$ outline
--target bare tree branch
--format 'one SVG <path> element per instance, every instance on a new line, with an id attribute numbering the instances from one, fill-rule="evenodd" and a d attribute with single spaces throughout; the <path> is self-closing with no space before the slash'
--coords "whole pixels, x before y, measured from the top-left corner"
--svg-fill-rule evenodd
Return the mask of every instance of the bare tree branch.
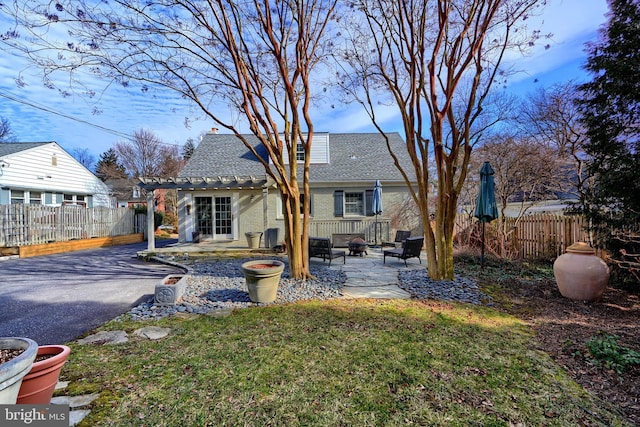
<path id="1" fill-rule="evenodd" d="M 421 213 L 430 278 L 438 279 L 453 278 L 453 232 L 457 210 L 457 202 L 466 178 L 472 149 L 492 121 L 483 114 L 492 86 L 501 72 L 500 65 L 506 51 L 532 44 L 540 34 L 525 31 L 522 22 L 543 0 L 412 0 L 400 2 L 389 0 L 360 0 L 355 2 L 353 21 L 344 26 L 349 42 L 339 59 L 348 61 L 347 65 L 339 64 L 339 83 L 347 97 L 361 104 L 382 133 L 382 125 L 377 118 L 378 102 L 381 96 L 397 107 L 403 121 L 407 151 L 412 159 L 413 170 L 405 170 L 396 160 L 396 165 L 401 172 Z M 409 177 L 415 174 L 417 185 L 414 189 Z M 437 184 L 435 193 L 429 192 L 432 180 Z M 433 196 L 437 201 L 434 213 L 430 201 Z M 433 227 L 430 220 L 433 216 L 435 220 Z M 365 25 L 356 25 L 364 20 Z"/>
<path id="2" fill-rule="evenodd" d="M 155 85 L 169 88 L 194 102 L 209 118 L 238 137 L 248 150 L 253 153 L 277 184 L 283 199 L 285 223 L 285 233 L 292 277 L 304 278 L 309 274 L 306 247 L 308 233 L 309 204 L 308 170 L 314 125 L 308 111 L 313 95 L 315 69 L 324 62 L 331 37 L 326 36 L 336 17 L 335 12 L 337 0 L 294 1 L 290 0 L 115 0 L 106 3 L 87 0 L 65 0 L 44 4 L 37 0 L 15 0 L 0 6 L 1 10 L 14 17 L 20 26 L 19 30 L 28 32 L 27 37 L 10 37 L 6 42 L 21 50 L 45 71 L 45 80 L 52 85 L 54 73 L 69 72 L 69 82 L 78 87 L 77 70 L 88 70 L 114 84 L 129 85 L 136 81 L 144 92 Z M 245 118 L 251 132 L 266 148 L 268 158 L 261 157 L 232 118 L 239 114 Z M 300 143 L 306 153 L 302 180 L 303 192 L 299 188 L 296 148 Z M 304 217 L 300 221 L 301 194 L 304 194 Z M 146 171 L 141 165 L 137 170 Z"/>

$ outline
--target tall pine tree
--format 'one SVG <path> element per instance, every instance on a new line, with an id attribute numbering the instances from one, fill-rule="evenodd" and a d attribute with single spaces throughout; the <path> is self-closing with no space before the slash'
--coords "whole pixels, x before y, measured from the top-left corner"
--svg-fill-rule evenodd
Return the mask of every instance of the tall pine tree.
<path id="1" fill-rule="evenodd" d="M 594 188 L 584 199 L 583 206 L 597 244 L 608 249 L 614 258 L 620 258 L 620 248 L 625 246 L 629 250 L 640 249 L 640 210 L 640 147 L 638 139 L 640 135 L 640 26 L 640 2 L 636 0 L 610 0 L 609 22 L 601 29 L 601 40 L 588 46 L 589 57 L 586 68 L 593 76 L 592 81 L 582 85 L 581 109 L 589 140 L 584 148 L 590 157 L 588 171 L 595 182 Z"/>
<path id="2" fill-rule="evenodd" d="M 184 160 L 186 161 L 190 159 L 194 152 L 196 147 L 194 142 L 192 138 L 188 138 L 186 142 L 182 148 L 182 155 Z"/>
<path id="3" fill-rule="evenodd" d="M 113 148 L 111 148 L 100 155 L 100 159 L 96 165 L 96 175 L 103 181 L 124 179 L 128 178 L 124 167 L 120 162 L 118 156 Z"/>

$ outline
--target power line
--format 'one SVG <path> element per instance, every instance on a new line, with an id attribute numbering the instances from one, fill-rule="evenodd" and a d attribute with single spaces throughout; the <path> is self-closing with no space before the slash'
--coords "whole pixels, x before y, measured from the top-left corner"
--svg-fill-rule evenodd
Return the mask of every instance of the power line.
<path id="1" fill-rule="evenodd" d="M 0 89 L 0 96 L 10 100 L 33 108 L 78 122 L 120 137 L 130 141 L 134 141 L 134 136 L 120 131 L 105 127 L 71 115 L 57 111 L 51 108 L 33 101 L 22 99 L 5 91 Z M 162 145 L 182 147 L 182 144 L 174 143 L 161 142 Z"/>
<path id="2" fill-rule="evenodd" d="M 15 102 L 62 117 L 93 127 L 112 134 L 129 140 L 134 139 L 131 135 L 112 129 L 87 121 L 62 112 L 57 111 L 51 108 L 35 102 L 19 98 L 0 89 L 0 96 Z"/>

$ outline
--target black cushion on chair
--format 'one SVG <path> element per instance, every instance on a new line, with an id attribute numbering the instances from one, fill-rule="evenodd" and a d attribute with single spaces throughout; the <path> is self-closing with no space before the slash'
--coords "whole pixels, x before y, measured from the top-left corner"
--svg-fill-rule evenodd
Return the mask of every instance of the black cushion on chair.
<path id="1" fill-rule="evenodd" d="M 318 257 L 323 259 L 323 263 L 327 259 L 329 259 L 329 267 L 331 264 L 331 259 L 336 258 L 343 257 L 343 263 L 346 263 L 346 255 L 345 251 L 341 250 L 333 250 L 331 242 L 329 238 L 323 238 L 309 237 L 309 244 L 308 248 L 309 258 L 314 257 Z"/>
<path id="2" fill-rule="evenodd" d="M 405 240 L 409 238 L 410 238 L 411 232 L 412 231 L 402 230 L 398 230 L 397 229 L 395 238 L 393 242 L 383 241 L 382 243 L 382 247 L 386 246 L 399 247 L 400 247 Z"/>
<path id="3" fill-rule="evenodd" d="M 399 258 L 404 260 L 406 267 L 407 263 L 406 260 L 410 258 L 417 257 L 420 263 L 421 263 L 420 255 L 424 241 L 424 237 L 416 237 L 412 238 L 407 238 L 404 243 L 402 248 L 397 248 L 383 251 L 383 263 L 386 263 L 386 258 L 387 256 Z"/>

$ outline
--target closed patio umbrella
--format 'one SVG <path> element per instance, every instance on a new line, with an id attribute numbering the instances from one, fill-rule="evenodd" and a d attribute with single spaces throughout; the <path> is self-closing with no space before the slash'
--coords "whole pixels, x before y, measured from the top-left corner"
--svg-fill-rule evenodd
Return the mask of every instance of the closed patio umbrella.
<path id="1" fill-rule="evenodd" d="M 485 161 L 480 171 L 480 190 L 476 202 L 474 215 L 482 224 L 482 239 L 481 262 L 482 267 L 484 263 L 485 235 L 485 223 L 490 222 L 499 217 L 495 198 L 494 171 L 489 162 Z"/>
<path id="2" fill-rule="evenodd" d="M 378 215 L 383 212 L 382 199 L 382 187 L 379 180 L 376 180 L 373 191 L 372 204 L 372 211 L 376 217 L 375 222 L 375 241 L 376 247 L 378 244 Z"/>

